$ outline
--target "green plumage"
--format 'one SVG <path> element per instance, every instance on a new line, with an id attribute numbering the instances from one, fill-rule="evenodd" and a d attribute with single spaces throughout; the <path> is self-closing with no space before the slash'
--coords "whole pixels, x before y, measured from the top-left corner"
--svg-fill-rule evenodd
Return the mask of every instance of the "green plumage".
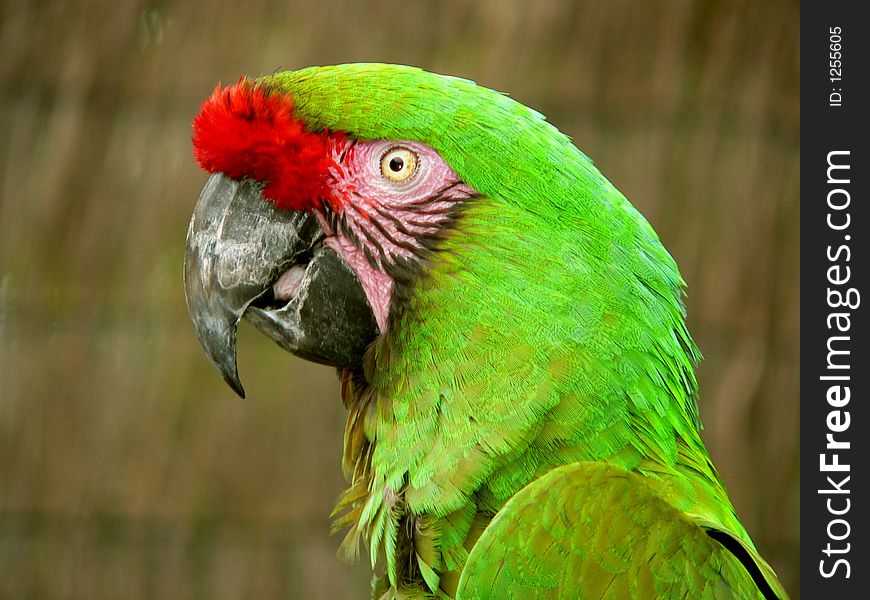
<path id="1" fill-rule="evenodd" d="M 350 527 L 343 551 L 351 555 L 361 536 L 368 538 L 372 561 L 385 557 L 385 576 L 375 591 L 405 597 L 431 594 L 472 598 L 581 597 L 731 597 L 760 596 L 748 572 L 706 529 L 723 531 L 743 545 L 780 597 L 786 597 L 738 520 L 700 438 L 693 369 L 700 356 L 685 326 L 681 276 L 649 224 L 564 135 L 532 109 L 469 81 L 392 65 L 348 65 L 279 73 L 258 82 L 293 96 L 298 114 L 312 130 L 342 130 L 359 139 L 411 139 L 431 145 L 482 198 L 470 201 L 438 247 L 412 292 L 392 314 L 388 330 L 367 352 L 363 373 L 344 373 L 344 396 L 349 409 L 344 465 L 352 485 L 337 507 L 337 527 Z"/>
<path id="2" fill-rule="evenodd" d="M 578 591 L 570 597 L 579 599 L 678 598 L 742 599 L 759 597 L 755 583 L 737 559 L 725 547 L 707 535 L 699 524 L 652 492 L 642 477 L 610 464 L 580 462 L 554 469 L 515 495 L 476 544 L 461 578 L 462 598 L 493 598 L 515 599 L 552 598 L 569 589 Z M 506 544 L 516 550 L 504 552 Z M 554 496 L 553 489 L 563 492 Z"/>

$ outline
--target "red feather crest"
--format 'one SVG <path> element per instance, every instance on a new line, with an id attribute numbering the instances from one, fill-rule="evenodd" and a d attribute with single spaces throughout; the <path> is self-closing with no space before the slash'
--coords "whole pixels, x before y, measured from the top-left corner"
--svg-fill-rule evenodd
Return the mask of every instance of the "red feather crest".
<path id="1" fill-rule="evenodd" d="M 334 164 L 331 149 L 336 136 L 343 138 L 342 134 L 314 133 L 305 130 L 304 121 L 294 117 L 292 98 L 288 95 L 272 91 L 243 78 L 237 83 L 222 89 L 218 85 L 211 97 L 202 103 L 200 112 L 193 121 L 194 156 L 204 170 L 211 172 L 221 172 L 234 179 L 244 177 L 267 182 L 262 194 L 272 200 L 280 209 L 305 210 L 319 206 L 321 199 L 328 199 L 328 176 Z"/>

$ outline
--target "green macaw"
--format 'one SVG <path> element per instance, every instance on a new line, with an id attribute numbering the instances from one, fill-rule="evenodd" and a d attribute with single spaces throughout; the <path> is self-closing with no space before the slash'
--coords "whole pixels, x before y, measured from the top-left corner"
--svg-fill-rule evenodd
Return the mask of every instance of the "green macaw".
<path id="1" fill-rule="evenodd" d="M 384 565 L 371 593 L 380 598 L 787 598 L 784 590 L 739 521 L 701 439 L 694 367 L 700 355 L 686 328 L 681 276 L 650 225 L 572 142 L 534 110 L 470 81 L 397 65 L 353 64 L 283 72 L 216 89 L 193 122 L 194 155 L 211 175 L 193 212 L 185 261 L 186 296 L 199 341 L 228 383 L 243 396 L 235 360 L 235 331 L 242 315 L 293 354 L 338 368 L 347 415 L 342 466 L 350 484 L 334 511 L 335 530 L 347 530 L 339 553 L 352 558 L 363 541 L 374 565 Z"/>

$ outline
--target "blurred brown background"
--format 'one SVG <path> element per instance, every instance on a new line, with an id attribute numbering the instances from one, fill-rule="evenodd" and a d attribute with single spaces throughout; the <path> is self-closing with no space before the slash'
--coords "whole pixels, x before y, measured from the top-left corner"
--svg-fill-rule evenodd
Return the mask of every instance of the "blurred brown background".
<path id="1" fill-rule="evenodd" d="M 707 359 L 699 369 L 704 436 L 748 530 L 796 598 L 799 585 L 798 431 L 799 11 L 798 1 L 619 1 L 297 2 L 261 0 L 36 2 L 3 0 L 0 16 L 0 598 L 143 598 L 368 598 L 369 567 L 342 564 L 334 555 L 339 540 L 328 536 L 328 514 L 343 484 L 339 467 L 343 412 L 333 371 L 288 356 L 246 325 L 240 332 L 240 370 L 249 400 L 238 400 L 209 367 L 188 322 L 180 283 L 186 221 L 205 178 L 191 159 L 190 121 L 215 84 L 285 68 L 353 61 L 401 62 L 473 79 L 543 111 L 582 148 L 650 220 L 679 263 L 689 286 L 689 323 Z"/>

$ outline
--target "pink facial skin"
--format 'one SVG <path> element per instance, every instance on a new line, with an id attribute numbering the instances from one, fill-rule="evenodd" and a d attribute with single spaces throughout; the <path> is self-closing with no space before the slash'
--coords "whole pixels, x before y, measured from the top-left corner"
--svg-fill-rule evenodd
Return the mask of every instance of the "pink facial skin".
<path id="1" fill-rule="evenodd" d="M 426 241 L 437 236 L 443 227 L 452 220 L 457 204 L 477 195 L 430 146 L 417 142 L 377 140 L 365 142 L 345 141 L 333 147 L 336 168 L 331 169 L 330 195 L 324 208 L 316 209 L 315 213 L 326 236 L 325 243 L 337 253 L 355 273 L 365 292 L 381 333 L 386 333 L 395 284 L 391 269 L 399 262 L 419 262 L 427 251 Z M 396 148 L 408 149 L 416 158 L 416 167 L 410 177 L 403 181 L 394 181 L 382 173 L 382 158 Z M 281 298 L 294 288 L 295 277 L 288 271 L 275 288 L 276 297 Z"/>

